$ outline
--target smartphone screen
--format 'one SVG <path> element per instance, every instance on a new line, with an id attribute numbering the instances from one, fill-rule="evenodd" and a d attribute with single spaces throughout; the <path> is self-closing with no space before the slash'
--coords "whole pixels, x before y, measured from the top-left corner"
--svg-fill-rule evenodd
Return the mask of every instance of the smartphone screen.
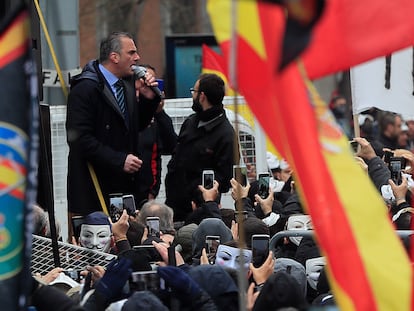
<path id="1" fill-rule="evenodd" d="M 401 171 L 403 168 L 403 164 L 401 160 L 401 158 L 393 157 L 391 159 L 390 157 L 389 167 L 391 174 L 391 178 L 395 184 L 400 185 L 402 182 Z"/>
<path id="2" fill-rule="evenodd" d="M 260 197 L 264 199 L 268 197 L 269 193 L 269 183 L 270 177 L 269 173 L 259 173 L 258 184 L 258 193 Z"/>
<path id="3" fill-rule="evenodd" d="M 136 209 L 134 197 L 133 195 L 125 195 L 122 197 L 123 205 L 123 209 L 126 209 L 129 216 L 135 216 Z"/>
<path id="4" fill-rule="evenodd" d="M 203 187 L 206 189 L 210 189 L 213 188 L 213 184 L 215 176 L 214 175 L 214 171 L 210 170 L 204 170 L 202 174 Z"/>
<path id="5" fill-rule="evenodd" d="M 84 216 L 72 216 L 71 221 L 72 223 L 73 233 L 76 239 L 77 241 L 80 235 L 81 227 L 81 226 L 84 222 Z"/>
<path id="6" fill-rule="evenodd" d="M 246 186 L 248 181 L 247 174 L 247 167 L 243 165 L 234 165 L 233 168 L 233 177 L 237 182 L 243 186 Z"/>
<path id="7" fill-rule="evenodd" d="M 147 217 L 146 220 L 146 222 L 148 230 L 148 236 L 156 237 L 160 237 L 160 236 L 159 217 Z"/>
<path id="8" fill-rule="evenodd" d="M 256 267 L 260 267 L 264 263 L 267 258 L 269 254 L 269 243 L 270 235 L 260 234 L 258 235 L 253 235 L 252 238 L 252 262 L 255 268 Z"/>
<path id="9" fill-rule="evenodd" d="M 349 142 L 353 153 L 355 154 L 359 151 L 360 147 L 359 143 L 356 141 L 353 140 Z"/>
<path id="10" fill-rule="evenodd" d="M 122 196 L 114 196 L 110 197 L 110 205 L 109 212 L 112 222 L 117 222 L 121 216 L 123 211 L 123 201 Z"/>
<path id="11" fill-rule="evenodd" d="M 206 238 L 205 243 L 206 243 L 205 247 L 207 256 L 210 263 L 210 264 L 214 264 L 215 259 L 217 251 L 217 249 L 220 244 L 220 236 L 211 236 L 207 235 Z"/>

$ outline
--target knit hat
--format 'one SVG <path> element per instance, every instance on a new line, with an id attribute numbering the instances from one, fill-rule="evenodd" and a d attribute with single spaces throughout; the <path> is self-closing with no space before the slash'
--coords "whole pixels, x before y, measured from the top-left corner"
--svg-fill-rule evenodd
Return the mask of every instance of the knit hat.
<path id="1" fill-rule="evenodd" d="M 194 224 L 189 224 L 182 227 L 177 231 L 175 237 L 174 241 L 177 245 L 176 247 L 177 251 L 179 251 L 185 262 L 189 261 L 191 259 L 192 255 L 192 235 L 194 231 L 198 228 L 198 225 Z"/>
<path id="2" fill-rule="evenodd" d="M 215 265 L 199 265 L 189 270 L 189 274 L 192 279 L 196 281 L 203 290 L 208 293 L 213 300 L 219 310 L 228 310 L 228 305 L 237 305 L 238 301 L 238 287 L 230 276 L 223 267 Z"/>
<path id="3" fill-rule="evenodd" d="M 280 271 L 270 276 L 264 285 L 257 298 L 252 311 L 263 310 L 276 310 L 283 308 L 293 307 L 299 310 L 305 310 L 307 304 L 301 287 L 293 276 L 285 272 Z"/>
<path id="4" fill-rule="evenodd" d="M 275 273 L 280 272 L 286 272 L 286 273 L 291 275 L 297 282 L 299 284 L 304 297 L 306 296 L 307 290 L 307 280 L 305 267 L 301 264 L 295 260 L 288 258 L 276 258 L 274 267 L 274 271 Z"/>
<path id="5" fill-rule="evenodd" d="M 220 236 L 220 243 L 224 243 L 229 241 L 233 239 L 233 237 L 230 229 L 225 225 L 223 221 L 217 218 L 206 218 L 200 223 L 197 229 L 193 231 L 192 238 L 192 251 L 193 257 L 200 258 L 202 249 L 205 247 L 205 240 L 207 235 L 215 235 Z"/>
<path id="6" fill-rule="evenodd" d="M 92 225 L 110 225 L 111 227 L 111 224 L 106 214 L 102 212 L 94 212 L 85 216 L 85 220 L 84 220 L 83 224 Z"/>
<path id="7" fill-rule="evenodd" d="M 143 311 L 150 311 L 154 310 L 163 311 L 168 311 L 168 309 L 152 292 L 148 291 L 137 291 L 139 292 L 134 292 L 124 304 L 121 311 L 134 311 L 138 310 Z"/>

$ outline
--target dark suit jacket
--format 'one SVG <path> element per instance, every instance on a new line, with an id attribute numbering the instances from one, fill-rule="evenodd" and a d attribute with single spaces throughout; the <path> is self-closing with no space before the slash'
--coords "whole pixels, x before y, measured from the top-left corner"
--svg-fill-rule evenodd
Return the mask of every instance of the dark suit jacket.
<path id="1" fill-rule="evenodd" d="M 140 96 L 138 102 L 135 93 L 134 78 L 124 80 L 125 88 L 125 95 L 128 112 L 127 121 L 123 116 L 110 87 L 100 71 L 97 61 L 92 61 L 85 66 L 82 73 L 72 80 L 72 88 L 68 98 L 66 128 L 69 147 L 68 168 L 68 207 L 70 212 L 85 214 L 101 209 L 95 189 L 87 167 L 88 162 L 93 165 L 105 199 L 109 207 L 109 193 L 130 193 L 134 194 L 137 188 L 135 174 L 128 174 L 123 171 L 124 163 L 128 152 L 140 157 L 140 151 L 138 147 L 138 133 L 148 125 L 160 101 L 159 97 L 149 100 Z"/>

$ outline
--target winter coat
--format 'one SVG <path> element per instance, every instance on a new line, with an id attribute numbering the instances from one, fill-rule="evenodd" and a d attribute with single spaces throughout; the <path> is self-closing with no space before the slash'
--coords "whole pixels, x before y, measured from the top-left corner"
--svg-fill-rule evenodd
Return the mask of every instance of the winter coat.
<path id="1" fill-rule="evenodd" d="M 132 153 L 140 158 L 140 151 L 138 147 L 138 133 L 148 125 L 160 101 L 160 96 L 150 100 L 140 95 L 137 102 L 135 90 L 134 79 L 125 79 L 125 97 L 128 114 L 128 118 L 124 118 L 111 89 L 98 67 L 98 61 L 91 61 L 85 67 L 80 75 L 74 77 L 68 99 L 66 127 L 69 147 L 67 188 L 68 192 L 68 208 L 70 212 L 84 215 L 102 209 L 86 163 L 93 166 L 107 206 L 109 206 L 109 194 L 114 193 L 135 194 L 137 187 L 135 175 L 123 172 L 124 163 L 128 153 Z"/>

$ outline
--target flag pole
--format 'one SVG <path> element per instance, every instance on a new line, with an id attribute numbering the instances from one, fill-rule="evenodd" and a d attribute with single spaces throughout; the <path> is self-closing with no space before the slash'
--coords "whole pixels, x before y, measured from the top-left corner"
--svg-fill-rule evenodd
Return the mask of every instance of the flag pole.
<path id="1" fill-rule="evenodd" d="M 359 113 L 355 114 L 353 114 L 354 133 L 354 137 L 360 137 L 360 133 L 359 120 Z"/>
<path id="2" fill-rule="evenodd" d="M 238 11 L 237 0 L 232 0 L 231 5 L 231 37 L 230 46 L 229 69 L 229 83 L 234 91 L 233 101 L 235 120 L 235 125 L 234 154 L 235 158 L 239 155 L 239 138 L 238 115 L 238 92 L 237 69 L 237 33 Z M 239 236 L 238 245 L 241 261 L 240 261 L 237 275 L 239 287 L 239 311 L 246 311 L 246 293 L 244 289 L 247 288 L 246 283 L 246 278 L 247 272 L 244 266 L 244 257 L 242 255 L 245 244 L 244 230 L 243 225 L 244 219 L 237 223 Z M 242 200 L 238 200 L 236 207 L 238 211 L 243 211 Z M 234 159 L 234 163 L 239 163 L 239 159 Z M 235 191 L 240 191 L 239 186 Z M 242 154 L 240 154 L 241 158 Z"/>

